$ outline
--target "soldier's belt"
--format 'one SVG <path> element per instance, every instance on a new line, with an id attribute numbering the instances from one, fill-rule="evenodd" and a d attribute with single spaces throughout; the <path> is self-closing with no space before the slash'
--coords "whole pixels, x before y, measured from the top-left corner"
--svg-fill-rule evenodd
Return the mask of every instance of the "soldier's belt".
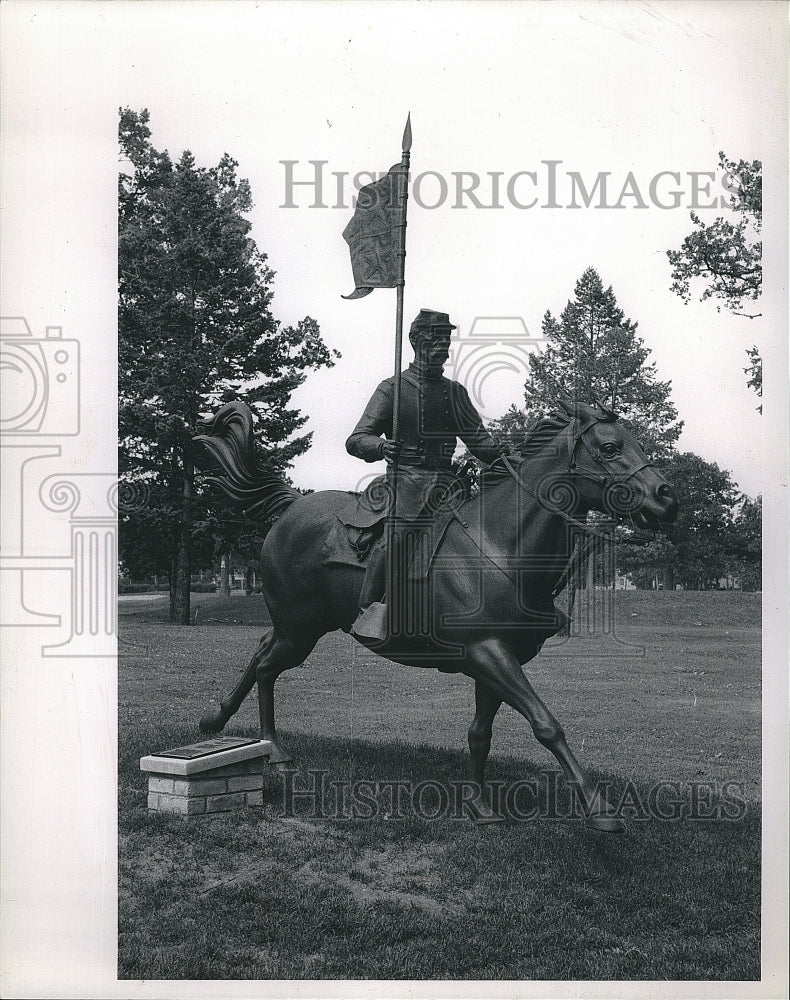
<path id="1" fill-rule="evenodd" d="M 398 465 L 402 467 L 421 468 L 432 471 L 451 471 L 452 467 L 451 461 L 438 458 L 430 458 L 423 455 L 409 455 L 401 452 Z"/>

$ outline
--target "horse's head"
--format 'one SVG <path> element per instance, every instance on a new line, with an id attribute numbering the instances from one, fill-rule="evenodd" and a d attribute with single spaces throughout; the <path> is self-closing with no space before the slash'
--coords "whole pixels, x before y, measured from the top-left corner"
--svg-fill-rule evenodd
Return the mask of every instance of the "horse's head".
<path id="1" fill-rule="evenodd" d="M 599 405 L 574 402 L 559 404 L 571 420 L 568 437 L 570 460 L 569 473 L 584 505 L 614 516 L 628 516 L 638 528 L 654 528 L 674 522 L 678 511 L 677 497 L 672 487 L 650 462 L 634 435 L 622 425 L 613 411 Z"/>

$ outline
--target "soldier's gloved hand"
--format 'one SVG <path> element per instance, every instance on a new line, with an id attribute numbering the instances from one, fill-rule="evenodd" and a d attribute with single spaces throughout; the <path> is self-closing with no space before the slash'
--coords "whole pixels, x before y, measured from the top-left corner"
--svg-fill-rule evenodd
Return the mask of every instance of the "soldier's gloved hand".
<path id="1" fill-rule="evenodd" d="M 382 455 L 389 465 L 397 461 L 403 442 L 399 440 L 384 439 L 382 449 Z"/>

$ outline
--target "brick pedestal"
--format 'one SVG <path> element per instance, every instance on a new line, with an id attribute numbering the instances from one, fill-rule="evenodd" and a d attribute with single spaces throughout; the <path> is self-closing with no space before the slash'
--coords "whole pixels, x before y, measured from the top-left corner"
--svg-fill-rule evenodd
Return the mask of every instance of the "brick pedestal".
<path id="1" fill-rule="evenodd" d="M 262 779 L 264 767 L 272 750 L 271 742 L 227 737 L 218 738 L 145 756 L 140 761 L 140 768 L 149 774 L 148 797 L 148 811 L 176 813 L 188 816 L 196 816 L 226 812 L 263 805 Z"/>

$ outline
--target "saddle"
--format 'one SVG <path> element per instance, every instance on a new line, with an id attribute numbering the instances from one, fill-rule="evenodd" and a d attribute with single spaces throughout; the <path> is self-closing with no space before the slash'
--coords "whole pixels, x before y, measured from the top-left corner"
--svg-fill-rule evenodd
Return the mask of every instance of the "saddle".
<path id="1" fill-rule="evenodd" d="M 338 513 L 324 543 L 321 562 L 325 565 L 348 565 L 365 570 L 373 546 L 382 538 L 388 515 L 389 491 L 385 477 L 377 477 L 362 494 L 349 494 L 349 501 Z M 462 495 L 461 487 L 454 493 L 451 485 L 445 502 L 419 517 L 414 514 L 423 506 L 416 502 L 416 496 L 408 496 L 406 516 L 397 518 L 401 530 L 408 528 L 419 540 L 419 544 L 412 544 L 409 562 L 409 578 L 416 580 L 424 579 L 428 574 L 433 558 Z M 401 494 L 399 489 L 399 509 L 401 505 Z"/>
<path id="2" fill-rule="evenodd" d="M 348 565 L 363 569 L 367 567 L 367 562 L 374 543 L 382 536 L 386 514 L 375 515 L 360 508 L 358 495 L 352 495 L 352 499 L 338 514 L 325 540 L 322 551 L 322 565 Z"/>

